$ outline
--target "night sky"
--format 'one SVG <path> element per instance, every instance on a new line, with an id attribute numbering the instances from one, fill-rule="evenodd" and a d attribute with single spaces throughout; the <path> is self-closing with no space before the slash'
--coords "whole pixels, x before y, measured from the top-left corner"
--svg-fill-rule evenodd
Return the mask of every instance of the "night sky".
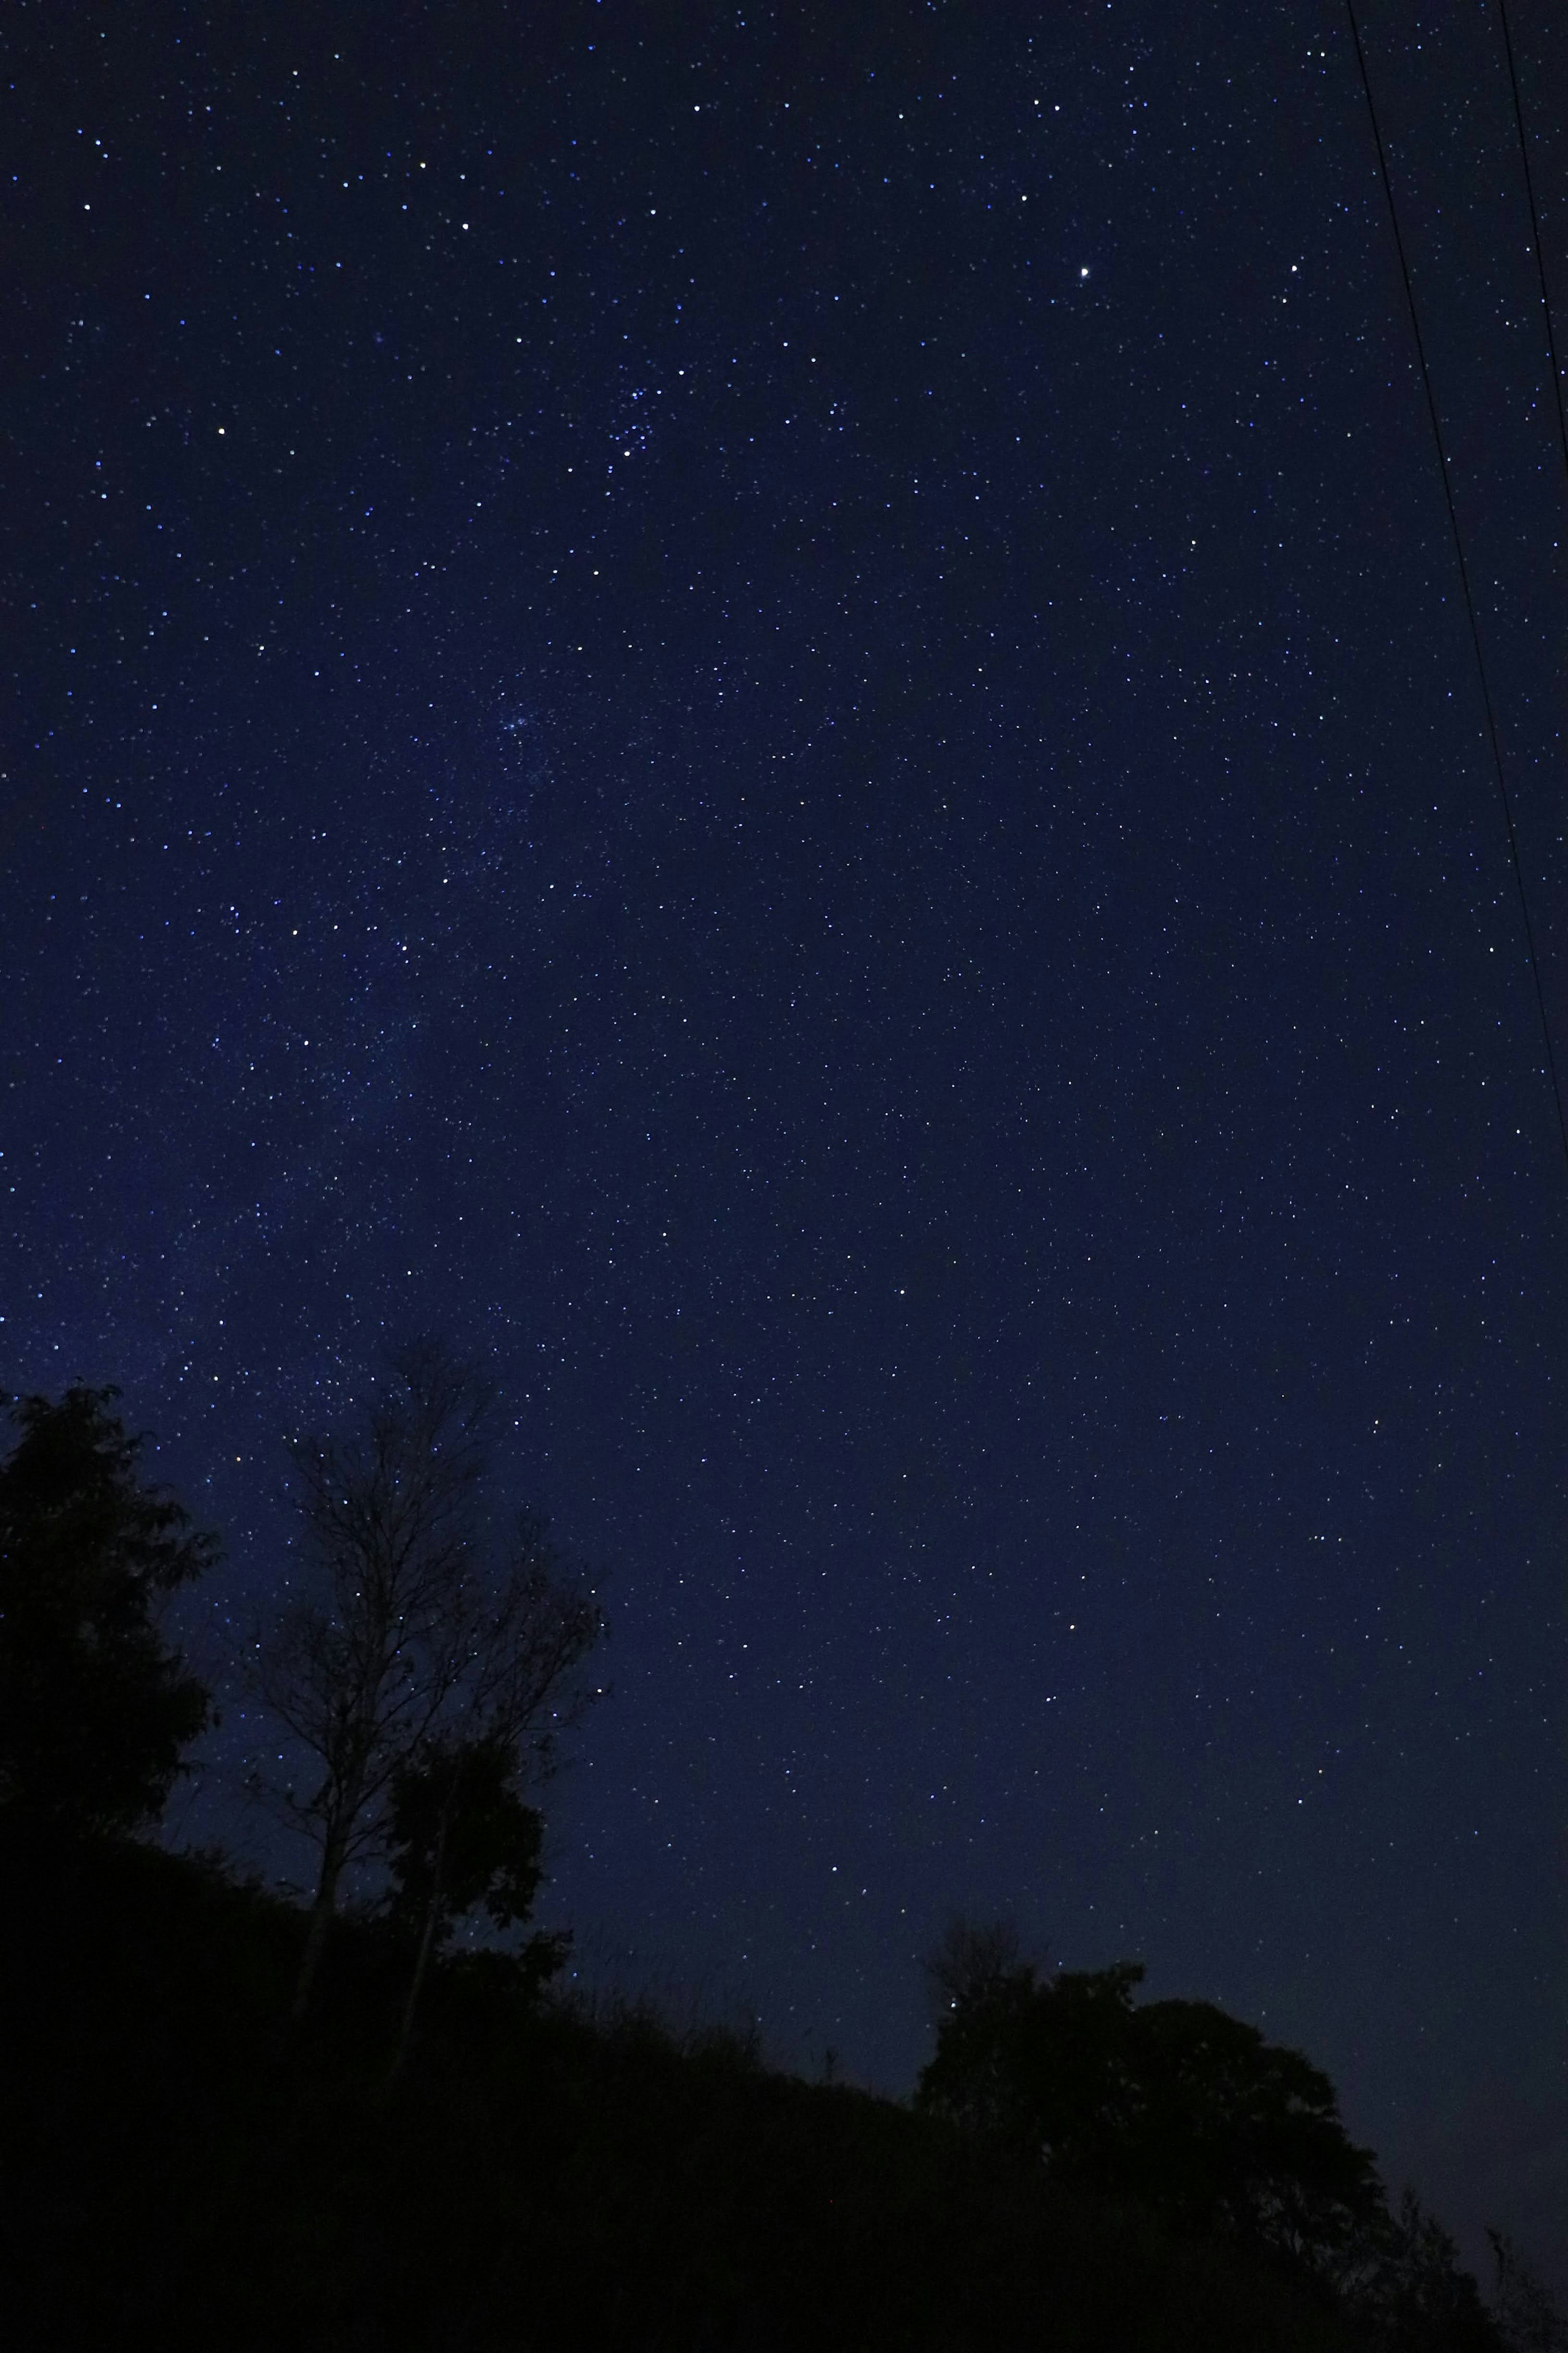
<path id="1" fill-rule="evenodd" d="M 386 1340 L 433 1328 L 491 1368 L 505 1403 L 499 1482 L 602 1573 L 613 1685 L 552 1796 L 550 1920 L 574 1924 L 584 1971 L 756 2008 L 777 2056 L 905 2092 L 930 2046 L 918 1957 L 952 1910 L 1002 1915 L 1066 1967 L 1146 1959 L 1151 1992 L 1214 1998 L 1330 2070 L 1352 2131 L 1466 2235 L 1495 2218 L 1561 2283 L 1568 2271 L 1562 1766 L 1568 1187 L 1453 553 L 1370 130 L 1342 13 L 1257 0 L 941 6 L 66 5 L 16 0 L 5 36 L 4 1169 L 3 1377 L 18 1389 L 114 1380 L 164 1476 L 229 1545 L 190 1637 L 214 1661 L 292 1570 L 284 1437 L 359 1400 Z M 1363 27 L 1473 571 L 1558 1052 L 1568 1045 L 1568 875 L 1561 775 L 1566 486 L 1497 14 L 1364 0 Z M 1568 306 L 1568 49 L 1544 0 L 1511 16 L 1549 267 Z M 235 1699 L 175 1831 L 255 1843 L 232 1794 L 258 1725 Z"/>

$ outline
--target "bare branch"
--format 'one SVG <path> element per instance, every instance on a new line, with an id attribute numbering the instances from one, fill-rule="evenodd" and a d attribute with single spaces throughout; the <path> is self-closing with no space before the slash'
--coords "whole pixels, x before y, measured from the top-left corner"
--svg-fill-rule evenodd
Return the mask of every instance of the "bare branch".
<path id="1" fill-rule="evenodd" d="M 1021 1941 L 1016 1925 L 1006 1921 L 980 1925 L 955 1914 L 947 1923 L 941 1937 L 921 1962 L 938 2017 L 993 1990 L 1023 1967 Z"/>
<path id="2" fill-rule="evenodd" d="M 316 1841 L 320 1858 L 311 1930 L 296 2008 L 303 2007 L 345 1869 L 384 1844 L 387 1799 L 396 1776 L 443 1739 L 500 1741 L 521 1776 L 547 1774 L 556 1739 L 596 1694 L 574 1677 L 605 1625 L 597 1599 L 565 1576 L 541 1522 L 523 1517 L 499 1575 L 489 1567 L 482 1501 L 489 1390 L 437 1343 L 419 1342 L 399 1353 L 357 1436 L 310 1436 L 293 1446 L 313 1589 L 253 1651 L 251 1683 L 262 1701 L 314 1763 L 315 1781 L 306 1794 L 274 1787 L 271 1800 Z"/>

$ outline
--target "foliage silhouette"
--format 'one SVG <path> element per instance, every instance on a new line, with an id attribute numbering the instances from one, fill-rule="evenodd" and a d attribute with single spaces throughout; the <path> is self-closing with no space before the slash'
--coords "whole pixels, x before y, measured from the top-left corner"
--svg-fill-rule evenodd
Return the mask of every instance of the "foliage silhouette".
<path id="1" fill-rule="evenodd" d="M 162 1636 L 156 1616 L 163 1599 L 205 1572 L 219 1556 L 216 1537 L 193 1531 L 187 1513 L 161 1487 L 147 1485 L 137 1475 L 141 1444 L 110 1409 L 119 1392 L 76 1385 L 57 1402 L 31 1395 L 10 1409 L 20 1438 L 0 1471 L 0 1810 L 41 1831 L 74 1832 L 131 1831 L 161 1814 L 185 1749 L 209 1720 L 209 1693 Z"/>
<path id="2" fill-rule="evenodd" d="M 1493 2311 L 1511 2353 L 1563 2353 L 1568 2347 L 1568 2327 L 1553 2299 L 1524 2264 L 1508 2235 L 1493 2228 L 1488 2232 L 1494 2265 Z"/>
<path id="3" fill-rule="evenodd" d="M 517 1752 L 502 1730 L 478 1736 L 432 1741 L 394 1775 L 387 1826 L 387 1849 L 392 1884 L 385 1908 L 387 1919 L 412 1937 L 416 1955 L 392 2068 L 394 2081 L 401 2072 L 430 1961 L 446 1947 L 456 1920 L 482 1907 L 494 1929 L 504 1931 L 526 1921 L 542 1878 L 542 1816 L 523 1801 L 516 1787 Z M 557 1957 L 563 1957 L 563 1940 L 551 1945 Z"/>
<path id="4" fill-rule="evenodd" d="M 919 2103 L 1009 2149 L 1017 2158 L 1043 2163 L 1065 2187 L 1138 2200 L 1180 2230 L 1252 2244 L 1308 2269 L 1331 2266 L 1375 2220 L 1384 2206 L 1370 2152 L 1354 2147 L 1342 2129 L 1331 2084 L 1300 2054 L 1268 2044 L 1258 2031 L 1205 2002 L 1164 2001 L 1136 2008 L 1131 1998 L 1144 1973 L 1136 1964 L 1042 1978 L 1032 1963 L 995 1964 L 971 1976 L 940 2023 L 936 2053 L 920 2078 Z"/>
<path id="5" fill-rule="evenodd" d="M 1113 2345 L 1169 2353 L 1346 2353 L 1358 2340 L 1241 2254 L 1176 2239 L 1153 2219 L 1050 2189 L 1038 2174 L 897 2103 L 773 2073 L 737 2036 L 675 2037 L 647 2014 L 590 2021 L 542 1993 L 538 1956 L 451 1952 L 432 1961 L 422 2031 L 391 2108 L 382 2086 L 403 1992 L 405 1949 L 384 1920 L 345 1912 L 307 2027 L 279 2054 L 272 2031 L 309 1928 L 304 1914 L 197 1861 L 132 1847 L 104 1850 L 29 1888 L 41 1933 L 0 1951 L 0 2018 L 14 2046 L 0 2126 L 7 2200 L 0 2222 L 9 2341 L 27 2349 L 138 2341 L 222 2343 L 232 2353 L 525 2353 L 566 2343 L 608 2353 L 782 2353 L 804 2344 L 833 2353 L 1091 2353 Z"/>
<path id="6" fill-rule="evenodd" d="M 554 1720 L 528 1713 L 527 1694 L 596 1619 L 523 1619 L 504 1670 L 463 1683 L 464 1704 L 388 1768 L 379 1820 L 391 1877 L 385 1902 L 342 1918 L 308 2022 L 279 2049 L 274 2030 L 311 1942 L 311 1915 L 232 1877 L 216 1858 L 172 1855 L 122 1835 L 153 1811 L 205 1698 L 155 1638 L 151 1600 L 212 1556 L 167 1498 L 134 1484 L 134 1451 L 98 1390 L 23 1409 L 24 1442 L 0 1473 L 4 1589 L 21 1608 L 0 1626 L 0 1666 L 37 1654 L 41 1749 L 6 1735 L 7 1803 L 0 1807 L 0 1900 L 29 1933 L 0 1940 L 0 2259 L 8 2346 L 60 2353 L 91 2343 L 218 2342 L 237 2353 L 526 2353 L 568 2342 L 596 2353 L 1551 2353 L 1563 2325 L 1500 2239 L 1498 2304 L 1489 2313 L 1445 2232 L 1410 2199 L 1391 2217 L 1317 2070 L 1204 2003 L 1135 2004 L 1136 1967 L 1044 1979 L 1007 1933 L 951 1929 L 931 1968 L 945 2002 L 935 2056 L 912 2105 L 770 2070 L 753 2032 L 670 2032 L 645 2004 L 594 2015 L 551 1993 L 563 1941 L 537 1935 L 515 1951 L 453 1949 L 452 1923 L 481 1907 L 501 1930 L 526 1918 L 539 1884 L 540 1822 L 521 1779 Z M 47 1741 L 121 1704 L 128 1683 L 139 1736 L 110 1744 L 69 1801 L 70 1837 L 37 1836 L 37 1820 L 64 1820 Z M 409 1947 L 426 1951 L 420 2039 L 409 2047 Z M 557 1591 L 549 1558 L 537 1555 L 516 1591 Z M 398 2100 L 384 2096 L 391 2050 L 405 2057 Z"/>
<path id="7" fill-rule="evenodd" d="M 388 1832 L 393 1893 L 387 1908 L 392 1918 L 421 1931 L 433 1915 L 436 1949 L 445 1946 L 454 1920 L 483 1905 L 495 1927 L 507 1928 L 526 1919 L 542 1875 L 542 1817 L 522 1802 L 512 1785 L 514 1759 L 503 1740 L 493 1735 L 466 1741 L 431 1742 L 419 1757 L 400 1767 L 394 1779 Z"/>
<path id="8" fill-rule="evenodd" d="M 1364 2238 L 1358 2270 L 1347 2279 L 1346 2307 L 1358 2316 L 1378 2353 L 1496 2353 L 1499 2347 L 1521 2353 L 1529 2339 L 1517 2333 L 1517 2316 L 1504 2307 L 1489 2314 L 1473 2277 L 1461 2268 L 1454 2239 L 1422 2207 L 1414 2191 L 1405 2191 L 1397 2215 L 1388 2215 Z"/>
<path id="9" fill-rule="evenodd" d="M 561 2344 L 632 2353 L 1542 2353 L 1556 2340 L 1485 2311 L 1444 2234 L 1414 2207 L 1388 2223 L 1373 2264 L 1351 2284 L 1288 2278 L 1258 2250 L 1173 2226 L 1135 2201 L 1068 2189 L 1042 2167 L 941 2117 L 840 2084 L 814 2084 L 771 2071 L 742 2036 L 670 2033 L 645 2006 L 587 2018 L 547 1993 L 548 1955 L 447 1951 L 432 1960 L 423 2030 L 391 2108 L 382 2085 L 405 1983 L 406 1946 L 388 1919 L 352 1912 L 342 1920 L 311 2024 L 279 2055 L 271 2028 L 298 1969 L 307 1916 L 205 1862 L 113 1840 L 18 1854 L 0 1824 L 0 1898 L 27 1903 L 37 1933 L 0 1943 L 0 2010 L 7 2094 L 0 2108 L 0 2255 L 8 2342 L 29 2352 L 141 2341 L 221 2343 L 232 2353 L 531 2353 Z"/>

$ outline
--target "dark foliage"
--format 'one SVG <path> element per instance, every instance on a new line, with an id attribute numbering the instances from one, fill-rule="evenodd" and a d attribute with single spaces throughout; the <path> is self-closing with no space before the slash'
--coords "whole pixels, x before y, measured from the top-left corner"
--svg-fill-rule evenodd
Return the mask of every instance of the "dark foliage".
<path id="1" fill-rule="evenodd" d="M 1268 2044 L 1258 2031 L 1206 2003 L 1171 2000 L 1136 2007 L 1131 1997 L 1144 1972 L 1136 1965 L 1042 1978 L 1031 1963 L 1008 1962 L 997 1952 L 987 1968 L 949 1972 L 956 1988 L 940 2024 L 937 2052 L 920 2079 L 919 2104 L 1047 2170 L 1063 2186 L 1134 2200 L 1179 2230 L 1253 2246 L 1308 2272 L 1329 2276 L 1377 2225 L 1384 2209 L 1371 2156 L 1348 2141 L 1329 2080 L 1299 2053 Z"/>
<path id="2" fill-rule="evenodd" d="M 1539 2341 L 1496 2328 L 1436 2228 L 1408 2210 L 1345 2293 L 1283 2279 L 1255 2251 L 1173 2226 L 1145 2207 L 1053 2184 L 1040 2168 L 953 2124 L 861 2093 L 768 2073 L 742 2036 L 676 2037 L 636 2011 L 595 2022 L 548 2000 L 556 1949 L 539 1937 L 518 1953 L 454 1953 L 432 1964 L 421 2035 L 393 2098 L 384 2073 L 405 1999 L 409 1946 L 387 1918 L 349 1916 L 329 1949 L 310 2027 L 279 2036 L 308 1926 L 306 1915 L 204 1862 L 117 1841 L 45 1846 L 0 1833 L 0 1901 L 30 1929 L 0 1947 L 0 2015 L 5 2098 L 0 2105 L 0 2266 L 8 2346 L 59 2353 L 99 2343 L 220 2343 L 235 2353 L 540 2353 L 564 2344 L 638 2353 L 778 2353 L 805 2345 L 842 2353 L 1497 2353 Z"/>
<path id="3" fill-rule="evenodd" d="M 744 2035 L 678 2037 L 636 2010 L 595 2021 L 549 1998 L 565 1940 L 537 1935 L 515 1950 L 450 1951 L 452 1922 L 482 1907 L 497 1929 L 524 1921 L 540 1881 L 540 1816 L 521 1797 L 522 1736 L 599 1622 L 526 1579 L 489 1715 L 427 1736 L 388 1771 L 384 1821 L 391 1894 L 321 1945 L 310 2017 L 285 2028 L 316 1920 L 200 1858 L 169 1856 L 121 1835 L 157 1808 L 206 1699 L 156 1637 L 151 1604 L 212 1556 L 174 1504 L 134 1483 L 135 1446 L 108 1412 L 109 1392 L 22 1408 L 23 1440 L 0 1477 L 6 1609 L 0 1646 L 19 1708 L 5 1730 L 6 1804 L 0 1812 L 0 2320 L 18 2353 L 70 2353 L 92 2345 L 217 2344 L 238 2353 L 537 2353 L 563 2345 L 624 2353 L 1542 2353 L 1563 2340 L 1554 2312 L 1499 2242 L 1500 2312 L 1489 2316 L 1445 2233 L 1411 2201 L 1393 2219 L 1319 2072 L 1206 2004 L 1132 2004 L 1136 1968 L 1042 1981 L 1005 1933 L 952 1929 L 931 1968 L 948 2007 L 917 2108 L 770 2072 Z"/>
<path id="4" fill-rule="evenodd" d="M 1568 2327 L 1553 2298 L 1526 2269 L 1508 2235 L 1493 2228 L 1489 2232 L 1494 2267 L 1493 2310 L 1511 2353 L 1563 2353 L 1568 2347 Z"/>
<path id="5" fill-rule="evenodd" d="M 860 2093 L 767 2073 L 735 2037 L 679 2042 L 635 2014 L 596 2024 L 540 2001 L 550 1953 L 453 1955 L 433 1968 L 421 2036 L 395 2100 L 384 2084 L 405 1979 L 407 1949 L 384 1923 L 348 1918 L 329 1950 L 310 2031 L 279 2043 L 306 1925 L 302 1915 L 201 1864 L 135 1848 L 111 1847 L 54 1863 L 41 1887 L 35 1858 L 0 1852 L 7 1906 L 25 1899 L 38 1936 L 6 1947 L 0 2004 L 8 2047 L 0 2154 L 9 2189 L 0 2217 L 9 2344 L 64 2352 L 94 2343 L 220 2343 L 233 2353 L 521 2352 L 566 2344 L 674 2353 L 789 2348 L 1154 2353 L 1326 2353 L 1352 2343 L 1337 2323 L 1237 2254 L 1173 2237 L 1151 2218 L 1044 2189 L 1035 2176 L 938 2121 Z"/>
<path id="6" fill-rule="evenodd" d="M 1521 2353 L 1530 2339 L 1518 2334 L 1507 2308 L 1488 2313 L 1474 2278 L 1461 2269 L 1454 2240 L 1422 2207 L 1413 2192 L 1405 2191 L 1397 2217 L 1384 2214 L 1381 2226 L 1365 2235 L 1360 2274 L 1346 2282 L 1346 2307 L 1358 2316 L 1376 2353 Z"/>
<path id="7" fill-rule="evenodd" d="M 522 1800 L 516 1784 L 521 1765 L 516 1746 L 502 1728 L 478 1736 L 434 1738 L 397 1769 L 392 1779 L 385 1845 L 392 1880 L 384 1911 L 391 1925 L 413 1939 L 415 1957 L 390 2078 L 401 2075 L 428 1969 L 450 1936 L 453 1922 L 482 1905 L 494 1929 L 507 1930 L 526 1920 L 542 1877 L 542 1817 Z"/>
<path id="8" fill-rule="evenodd" d="M 455 1920 L 482 1906 L 495 1928 L 505 1929 L 526 1920 L 542 1878 L 542 1816 L 522 1801 L 514 1785 L 516 1757 L 503 1737 L 492 1736 L 466 1741 L 434 1742 L 397 1771 L 393 1781 L 387 1841 L 393 1886 L 388 1909 L 395 1923 L 418 1934 L 429 1920 L 437 1950 L 446 1944 Z"/>
<path id="9" fill-rule="evenodd" d="M 218 1554 L 216 1538 L 191 1531 L 188 1514 L 163 1490 L 139 1482 L 139 1444 L 110 1409 L 117 1392 L 77 1386 L 57 1403 L 35 1395 L 11 1409 L 21 1436 L 0 1472 L 0 1812 L 63 1832 L 128 1831 L 159 1815 L 178 1769 L 182 1751 L 207 1723 L 209 1694 L 163 1641 L 155 1620 L 160 1599 L 208 1567 Z"/>
<path id="10" fill-rule="evenodd" d="M 1145 1972 L 1136 1964 L 1048 1978 L 1022 1957 L 1011 1931 L 954 1921 L 926 1967 L 940 2005 L 937 2052 L 921 2077 L 916 2106 L 950 2121 L 979 2146 L 1006 2154 L 1054 2187 L 1126 2202 L 1190 2242 L 1245 2251 L 1336 2316 L 1349 2341 L 1376 2353 L 1520 2353 L 1568 2341 L 1552 2301 L 1523 2270 L 1507 2242 L 1494 2237 L 1499 2292 L 1489 2311 L 1450 2237 L 1409 2192 L 1391 2214 L 1369 2152 L 1349 2142 L 1330 2080 L 1298 2052 L 1268 2044 L 1258 2031 L 1209 2004 L 1174 2000 L 1136 2007 L 1132 1997 Z"/>

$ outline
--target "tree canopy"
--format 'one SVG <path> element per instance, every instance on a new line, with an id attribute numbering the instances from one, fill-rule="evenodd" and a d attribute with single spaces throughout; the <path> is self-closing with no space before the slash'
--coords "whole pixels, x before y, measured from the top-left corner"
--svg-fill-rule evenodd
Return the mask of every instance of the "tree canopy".
<path id="1" fill-rule="evenodd" d="M 386 1908 L 395 1924 L 420 1934 L 428 1929 L 436 1949 L 446 1944 L 455 1921 L 482 1907 L 495 1928 L 506 1929 L 526 1920 L 542 1874 L 543 1817 L 522 1800 L 515 1786 L 516 1754 L 505 1739 L 493 1735 L 466 1741 L 434 1742 L 394 1775 L 387 1838 L 392 1883 Z"/>
<path id="2" fill-rule="evenodd" d="M 35 1395 L 13 1402 L 10 1417 L 21 1435 L 0 1472 L 0 1808 L 12 1821 L 91 1832 L 132 1831 L 161 1813 L 186 1746 L 208 1722 L 209 1694 L 159 1630 L 158 1604 L 212 1564 L 220 1550 L 216 1536 L 193 1531 L 188 1514 L 163 1487 L 142 1483 L 137 1472 L 142 1439 L 131 1436 L 110 1409 L 119 1392 L 78 1385 L 55 1401 Z"/>
<path id="3" fill-rule="evenodd" d="M 1331 2081 L 1299 2052 L 1269 2044 L 1258 2031 L 1205 2001 L 1166 2000 L 1136 2007 L 1132 1997 L 1145 1972 L 1136 1963 L 1044 1978 L 1031 1963 L 1010 1961 L 999 1951 L 993 1965 L 958 1978 L 916 2096 L 921 2105 L 967 2126 L 1079 2189 L 1136 2199 L 1181 2228 L 1257 2244 L 1315 2266 L 1336 2260 L 1384 2211 L 1372 2157 L 1345 2136 Z"/>

